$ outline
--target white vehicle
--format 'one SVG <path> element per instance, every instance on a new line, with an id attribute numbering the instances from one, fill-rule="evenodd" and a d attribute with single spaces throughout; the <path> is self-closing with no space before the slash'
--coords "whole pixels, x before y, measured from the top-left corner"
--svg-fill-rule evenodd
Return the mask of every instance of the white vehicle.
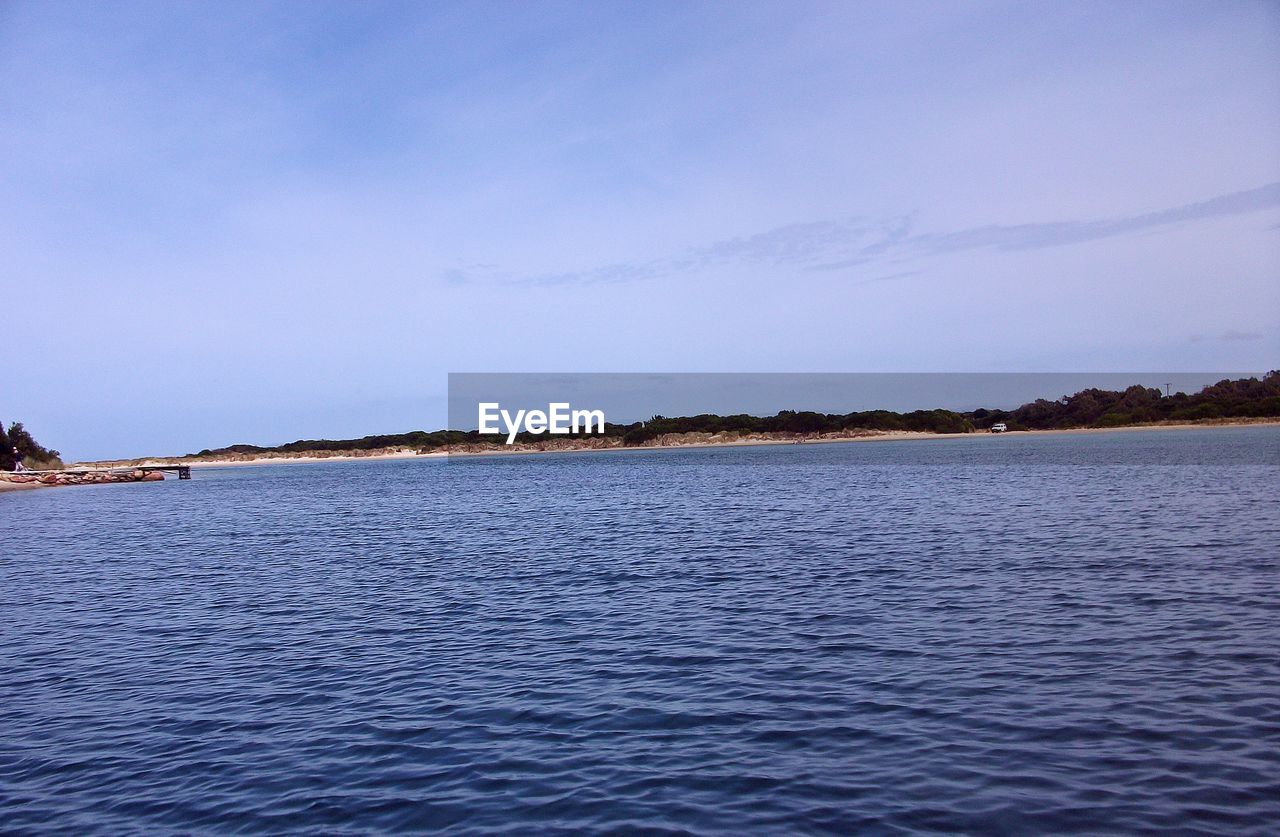
<path id="1" fill-rule="evenodd" d="M 999 422 L 992 425 L 989 432 L 996 433 L 1002 433 L 1007 431 L 1007 424 L 1003 422 Z"/>

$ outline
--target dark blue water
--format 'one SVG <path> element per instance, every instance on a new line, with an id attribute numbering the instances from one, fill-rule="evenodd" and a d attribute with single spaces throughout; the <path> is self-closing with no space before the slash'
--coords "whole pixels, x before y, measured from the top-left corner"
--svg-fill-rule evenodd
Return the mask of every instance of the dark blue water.
<path id="1" fill-rule="evenodd" d="M 1280 825 L 1280 427 L 455 460 L 285 466 L 199 471 L 191 482 L 37 490 L 0 497 L 0 829 L 24 832 L 264 832 L 685 830 L 695 832 L 1140 831 L 1277 834 Z"/>

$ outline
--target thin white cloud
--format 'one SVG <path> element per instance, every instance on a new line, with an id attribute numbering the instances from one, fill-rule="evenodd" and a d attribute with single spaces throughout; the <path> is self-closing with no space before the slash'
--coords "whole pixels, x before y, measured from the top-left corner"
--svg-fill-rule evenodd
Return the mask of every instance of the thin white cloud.
<path id="1" fill-rule="evenodd" d="M 1228 330 L 1217 334 L 1208 335 L 1198 334 L 1190 337 L 1188 341 L 1194 343 L 1213 342 L 1251 342 L 1264 339 L 1265 335 L 1260 332 L 1249 332 L 1234 330 Z"/>
<path id="2" fill-rule="evenodd" d="M 524 276 L 487 265 L 449 270 L 441 278 L 452 284 L 499 282 L 520 285 L 609 284 L 644 281 L 721 265 L 752 264 L 798 267 L 805 270 L 828 272 L 853 270 L 893 258 L 933 257 L 973 250 L 1018 251 L 1067 246 L 1280 207 L 1280 181 L 1154 212 L 1116 218 L 1009 225 L 990 225 L 943 233 L 912 234 L 913 216 L 906 216 L 874 222 L 866 220 L 799 222 L 740 237 L 721 240 L 667 257 L 610 263 L 587 269 Z M 920 271 L 901 271 L 879 279 L 861 280 L 857 283 L 909 276 Z"/>

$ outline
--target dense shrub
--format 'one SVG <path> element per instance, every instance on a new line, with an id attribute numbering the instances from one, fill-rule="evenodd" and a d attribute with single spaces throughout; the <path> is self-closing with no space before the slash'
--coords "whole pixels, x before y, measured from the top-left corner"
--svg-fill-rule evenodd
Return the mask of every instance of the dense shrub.
<path id="1" fill-rule="evenodd" d="M 1012 410 L 980 409 L 967 413 L 938 409 L 902 413 L 880 410 L 835 414 L 787 410 L 771 416 L 701 414 L 683 417 L 652 416 L 647 422 L 606 425 L 604 436 L 620 438 L 624 445 L 641 445 L 664 434 L 695 433 L 788 433 L 802 435 L 860 430 L 964 433 L 987 429 L 1001 421 L 1012 431 L 1088 427 L 1109 427 L 1148 422 L 1257 417 L 1280 417 L 1280 372 L 1273 371 L 1262 377 L 1220 381 L 1195 394 L 1176 393 L 1166 397 L 1157 389 L 1134 386 L 1120 392 L 1091 388 L 1053 401 L 1042 398 Z M 355 450 L 404 447 L 427 451 L 451 444 L 495 441 L 493 436 L 482 437 L 475 431 L 441 431 L 369 436 L 350 440 L 301 440 L 274 447 L 238 445 L 200 452 L 199 456 L 210 457 L 229 454 Z M 516 440 L 525 442 L 540 441 L 547 437 L 521 433 Z"/>
<path id="2" fill-rule="evenodd" d="M 44 448 L 34 439 L 21 422 L 13 422 L 6 432 L 0 422 L 0 470 L 13 470 L 15 463 L 12 449 L 16 447 L 24 457 L 24 466 L 33 470 L 48 469 L 59 469 L 64 467 L 59 451 Z"/>

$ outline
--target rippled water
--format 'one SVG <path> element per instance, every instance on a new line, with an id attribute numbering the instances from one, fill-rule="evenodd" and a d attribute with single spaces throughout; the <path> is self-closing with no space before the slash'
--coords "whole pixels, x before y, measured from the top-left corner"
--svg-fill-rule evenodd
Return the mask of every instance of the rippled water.
<path id="1" fill-rule="evenodd" d="M 699 831 L 1176 831 L 1280 832 L 1280 511 L 1280 427 L 452 460 L 200 470 L 191 482 L 40 490 L 0 496 L 0 829 L 73 832 L 669 829 Z"/>

